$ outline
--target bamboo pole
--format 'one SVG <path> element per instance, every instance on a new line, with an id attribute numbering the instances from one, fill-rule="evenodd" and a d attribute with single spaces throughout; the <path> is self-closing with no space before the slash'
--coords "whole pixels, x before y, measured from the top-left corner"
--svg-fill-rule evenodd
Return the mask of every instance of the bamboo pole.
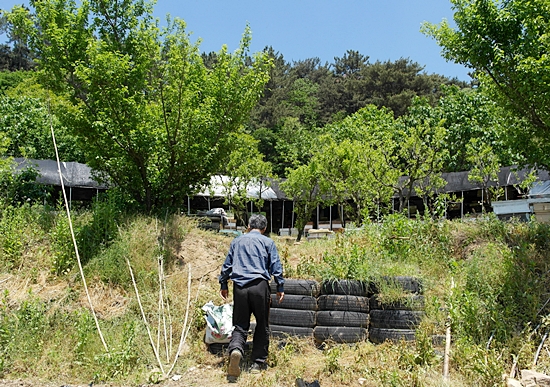
<path id="1" fill-rule="evenodd" d="M 99 323 L 91 298 L 85 277 L 74 232 L 69 205 L 67 199 L 66 190 L 64 185 L 63 176 L 61 172 L 61 165 L 52 121 L 50 112 L 49 111 L 50 124 L 50 129 L 55 152 L 57 164 L 64 201 L 66 211 L 70 230 L 81 278 L 87 298 L 94 320 L 97 330 L 103 345 L 106 352 L 109 352 L 109 350 L 101 330 Z M 47 109 L 49 110 L 49 104 Z"/>

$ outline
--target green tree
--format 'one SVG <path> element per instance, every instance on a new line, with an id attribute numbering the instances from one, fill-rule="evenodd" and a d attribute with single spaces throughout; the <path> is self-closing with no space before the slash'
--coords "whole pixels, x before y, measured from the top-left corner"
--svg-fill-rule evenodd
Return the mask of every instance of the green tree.
<path id="1" fill-rule="evenodd" d="M 279 135 L 276 142 L 275 147 L 279 155 L 279 164 L 278 173 L 281 167 L 290 168 L 294 168 L 300 165 L 307 164 L 312 156 L 316 134 L 300 122 L 298 118 L 292 117 L 287 117 L 284 121 L 278 133 Z"/>
<path id="2" fill-rule="evenodd" d="M 448 172 L 469 170 L 472 166 L 467 160 L 466 149 L 470 140 L 476 138 L 491 146 L 503 165 L 521 164 L 523 160 L 516 147 L 507 134 L 523 130 L 525 124 L 509 114 L 478 88 L 474 89 L 459 89 L 455 87 L 443 87 L 444 95 L 439 100 L 437 105 L 434 109 L 437 120 L 442 121 L 442 125 L 448 130 L 445 142 L 448 150 L 444 168 Z"/>
<path id="3" fill-rule="evenodd" d="M 379 109 L 373 105 L 369 105 L 352 115 L 339 122 L 328 125 L 323 129 L 325 136 L 320 146 L 316 147 L 315 157 L 319 160 L 323 193 L 335 204 L 342 204 L 347 208 L 347 212 L 354 215 L 355 220 L 359 225 L 381 206 L 386 206 L 389 202 L 393 193 L 392 186 L 399 176 L 396 170 L 388 168 L 382 149 L 388 149 L 389 145 L 394 143 L 391 137 L 395 124 L 392 112 L 386 109 Z M 343 213 L 339 215 L 344 219 Z"/>
<path id="4" fill-rule="evenodd" d="M 260 209 L 263 205 L 264 200 L 261 195 L 270 185 L 268 178 L 272 177 L 271 164 L 264 161 L 264 157 L 258 150 L 258 141 L 254 139 L 251 135 L 241 133 L 233 135 L 232 150 L 228 161 L 223 172 L 225 176 L 222 184 L 224 188 L 225 198 L 225 204 L 228 204 L 234 211 L 237 219 L 241 221 L 242 225 L 248 225 L 249 214 L 247 203 L 252 202 Z M 251 187 L 259 187 L 257 192 L 250 193 Z"/>
<path id="5" fill-rule="evenodd" d="M 310 219 L 314 211 L 323 201 L 319 188 L 320 175 L 319 166 L 315 160 L 311 160 L 307 165 L 301 165 L 287 173 L 287 179 L 281 183 L 281 188 L 286 195 L 294 201 L 294 211 L 296 215 L 296 221 L 295 226 L 298 230 L 297 242 L 301 240 L 305 226 Z"/>
<path id="6" fill-rule="evenodd" d="M 391 197 L 392 191 L 377 184 L 373 172 L 378 162 L 376 149 L 369 144 L 355 140 L 346 140 L 339 142 L 328 136 L 324 136 L 314 157 L 319 163 L 320 180 L 319 185 L 326 203 L 331 205 L 338 204 L 338 209 L 344 207 L 344 213 L 339 213 L 342 224 L 345 228 L 345 214 L 349 214 L 358 226 L 370 217 L 380 203 L 387 203 Z"/>
<path id="7" fill-rule="evenodd" d="M 64 116 L 75 130 L 89 157 L 87 161 L 102 177 L 108 177 L 124 193 L 147 210 L 164 206 L 178 205 L 191 192 L 221 170 L 229 156 L 227 152 L 232 133 L 239 131 L 259 97 L 268 77 L 270 62 L 264 54 L 249 57 L 250 31 L 246 28 L 239 49 L 231 55 L 224 46 L 218 53 L 212 69 L 205 67 L 196 45 L 190 44 L 183 20 L 168 18 L 166 28 L 161 29 L 153 18 L 151 6 L 143 0 L 83 1 L 79 7 L 73 0 L 50 0 L 30 3 L 36 9 L 33 14 L 20 7 L 15 7 L 8 17 L 18 35 L 27 36 L 30 47 L 39 55 L 41 79 L 47 87 L 58 93 L 66 94 L 76 108 Z"/>
<path id="8" fill-rule="evenodd" d="M 7 37 L 7 42 L 3 44 L 0 44 L 0 71 L 5 72 L 9 72 L 26 71 L 31 70 L 34 66 L 34 58 L 31 51 L 27 45 L 23 36 L 18 35 L 15 30 L 10 29 L 6 13 L 7 12 L 0 9 L 0 34 L 5 34 Z"/>
<path id="9" fill-rule="evenodd" d="M 389 148 L 389 152 L 384 156 L 390 166 L 398 170 L 401 176 L 392 186 L 399 199 L 398 211 L 403 211 L 415 188 L 419 189 L 421 194 L 425 195 L 445 186 L 445 181 L 440 177 L 447 152 L 445 145 L 446 129 L 439 123 L 435 123 L 412 116 L 403 116 L 398 123 L 394 145 Z"/>
<path id="10" fill-rule="evenodd" d="M 60 158 L 64 161 L 70 161 L 85 162 L 85 157 L 82 151 L 78 146 L 75 136 L 71 135 L 68 129 L 61 124 L 57 116 L 53 114 L 43 100 L 36 97 L 0 95 L 0 127 L 4 130 L 10 141 L 6 154 L 13 157 L 22 157 L 34 159 L 55 159 L 55 152 L 52 139 L 50 125 L 54 128 Z"/>
<path id="11" fill-rule="evenodd" d="M 451 0 L 456 28 L 452 28 L 449 22 L 445 20 L 438 25 L 425 23 L 422 29 L 425 34 L 434 38 L 442 48 L 443 56 L 447 59 L 474 69 L 474 75 L 499 103 L 520 117 L 528 120 L 532 124 L 521 131 L 522 143 L 526 146 L 524 150 L 526 158 L 531 162 L 550 168 L 550 145 L 547 140 L 550 132 L 550 112 L 548 108 L 550 101 L 550 58 L 548 54 L 550 47 L 550 39 L 548 33 L 550 29 L 550 4 L 545 0 L 513 0 L 507 1 L 485 0 Z"/>
<path id="12" fill-rule="evenodd" d="M 490 207 L 494 199 L 498 197 L 502 190 L 498 186 L 498 174 L 501 166 L 498 157 L 493 150 L 490 144 L 486 144 L 478 139 L 472 139 L 467 145 L 467 155 L 468 161 L 473 165 L 468 175 L 468 180 L 472 182 L 480 184 L 483 194 L 482 209 L 485 210 L 485 201 Z M 489 187 L 490 183 L 496 183 L 497 187 Z"/>

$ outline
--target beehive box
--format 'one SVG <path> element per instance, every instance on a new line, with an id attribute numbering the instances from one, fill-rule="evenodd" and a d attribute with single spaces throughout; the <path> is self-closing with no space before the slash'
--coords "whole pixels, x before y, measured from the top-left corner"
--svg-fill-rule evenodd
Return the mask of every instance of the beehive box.
<path id="1" fill-rule="evenodd" d="M 534 211 L 537 221 L 545 223 L 550 223 L 550 203 L 533 203 L 533 207 Z"/>
<path id="2" fill-rule="evenodd" d="M 326 229 L 310 229 L 309 231 L 308 229 L 307 239 L 308 241 L 316 239 L 329 238 L 333 238 L 334 236 L 334 232 L 330 230 Z"/>

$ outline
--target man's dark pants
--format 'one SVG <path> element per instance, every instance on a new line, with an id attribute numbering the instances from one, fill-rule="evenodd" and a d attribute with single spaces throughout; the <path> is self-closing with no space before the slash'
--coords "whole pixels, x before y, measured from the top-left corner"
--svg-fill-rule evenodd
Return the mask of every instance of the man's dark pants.
<path id="1" fill-rule="evenodd" d="M 268 355 L 269 341 L 269 320 L 270 298 L 270 288 L 267 280 L 261 279 L 257 279 L 242 287 L 234 285 L 233 299 L 234 303 L 233 312 L 233 325 L 235 326 L 228 349 L 230 354 L 236 348 L 243 354 L 249 328 L 251 313 L 255 316 L 256 322 L 256 326 L 253 339 L 253 348 L 251 358 L 252 362 L 265 363 Z"/>

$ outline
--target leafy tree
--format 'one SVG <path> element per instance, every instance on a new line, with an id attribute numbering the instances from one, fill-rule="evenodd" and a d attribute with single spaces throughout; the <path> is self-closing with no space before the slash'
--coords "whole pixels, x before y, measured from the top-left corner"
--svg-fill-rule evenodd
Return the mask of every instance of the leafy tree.
<path id="1" fill-rule="evenodd" d="M 221 170 L 229 156 L 227 152 L 232 133 L 238 132 L 259 97 L 268 77 L 269 61 L 265 54 L 249 57 L 250 31 L 246 29 L 238 50 L 231 55 L 225 46 L 217 53 L 215 64 L 210 70 L 204 65 L 197 46 L 190 44 L 184 21 L 168 19 L 166 28 L 161 29 L 153 18 L 151 6 L 143 0 L 89 0 L 78 5 L 72 0 L 32 1 L 35 11 L 32 15 L 22 7 L 15 7 L 8 17 L 18 35 L 26 36 L 30 46 L 40 57 L 40 72 L 42 81 L 55 92 L 68 95 L 75 108 L 65 114 L 89 155 L 88 162 L 102 177 L 106 176 L 133 200 L 147 209 L 180 204 L 188 194 Z"/>
<path id="2" fill-rule="evenodd" d="M 288 95 L 290 86 L 295 79 L 289 73 L 291 65 L 285 61 L 283 55 L 277 52 L 271 47 L 266 47 L 263 52 L 272 60 L 273 64 L 270 70 L 269 79 L 265 86 L 261 97 L 253 109 L 252 109 L 248 126 L 253 133 L 256 129 L 263 128 L 267 128 L 275 132 L 282 122 L 285 117 L 292 115 L 284 101 L 288 100 Z"/>
<path id="3" fill-rule="evenodd" d="M 83 153 L 77 145 L 77 141 L 60 122 L 57 116 L 51 112 L 42 99 L 33 97 L 0 95 L 0 125 L 10 139 L 10 144 L 6 150 L 6 154 L 13 157 L 22 157 L 34 159 L 55 159 L 55 152 L 52 140 L 50 125 L 54 127 L 59 154 L 63 161 L 71 161 L 84 162 L 85 158 Z"/>
<path id="4" fill-rule="evenodd" d="M 31 70 L 34 66 L 34 58 L 29 48 L 26 44 L 24 37 L 17 34 L 15 30 L 9 28 L 9 25 L 5 10 L 0 10 L 0 34 L 6 34 L 8 39 L 6 43 L 0 45 L 0 71 L 5 71 L 9 72 L 22 70 L 24 71 Z"/>
<path id="5" fill-rule="evenodd" d="M 295 226 L 298 230 L 297 241 L 300 241 L 305 227 L 307 223 L 311 218 L 313 212 L 319 204 L 323 203 L 322 195 L 319 190 L 319 183 L 320 179 L 319 170 L 319 166 L 314 159 L 306 165 L 301 165 L 287 173 L 287 179 L 281 183 L 281 188 L 286 195 L 294 201 L 294 211 L 296 215 L 296 221 Z"/>
<path id="6" fill-rule="evenodd" d="M 466 149 L 470 140 L 475 138 L 491 146 L 501 161 L 502 165 L 511 165 L 523 162 L 513 143 L 509 139 L 508 133 L 521 131 L 525 124 L 511 116 L 478 88 L 474 89 L 459 89 L 455 87 L 443 87 L 443 94 L 434 110 L 436 120 L 442 121 L 442 125 L 448 130 L 445 142 L 448 150 L 447 157 L 445 161 L 445 171 L 449 172 L 469 170 L 472 166 L 467 160 Z M 427 115 L 431 114 L 424 110 L 423 114 Z M 410 114 L 414 114 L 415 106 Z"/>
<path id="7" fill-rule="evenodd" d="M 0 71 L 0 94 L 4 94 L 8 90 L 14 88 L 21 83 L 32 76 L 34 72 L 28 71 Z"/>
<path id="8" fill-rule="evenodd" d="M 388 152 L 383 150 L 385 159 L 389 161 L 388 165 L 398 170 L 401 176 L 392 186 L 399 199 L 399 211 L 403 211 L 415 188 L 418 188 L 423 195 L 430 191 L 436 190 L 443 187 L 446 182 L 440 177 L 447 151 L 445 145 L 446 130 L 439 123 L 435 124 L 427 120 L 412 116 L 402 116 L 398 124 L 397 135 L 394 147 L 390 147 Z"/>
<path id="9" fill-rule="evenodd" d="M 275 146 L 276 150 L 279 155 L 279 166 L 277 172 L 283 167 L 288 168 L 294 168 L 299 165 L 307 164 L 312 155 L 316 134 L 300 122 L 298 118 L 289 117 L 284 120 L 284 122 L 278 133 L 278 137 Z"/>
<path id="10" fill-rule="evenodd" d="M 389 201 L 392 191 L 379 186 L 373 176 L 372 170 L 378 162 L 376 150 L 368 144 L 355 140 L 345 140 L 337 143 L 332 137 L 324 136 L 315 158 L 319 164 L 319 170 L 321 178 L 319 184 L 321 191 L 324 195 L 326 204 L 338 204 L 339 212 L 342 205 L 346 214 L 350 214 L 352 219 L 359 225 L 369 218 L 371 214 L 378 204 Z M 342 224 L 345 228 L 345 217 L 343 213 L 339 213 Z"/>
<path id="11" fill-rule="evenodd" d="M 261 195 L 269 186 L 269 181 L 267 178 L 272 177 L 271 164 L 263 160 L 263 156 L 258 150 L 258 141 L 248 134 L 241 134 L 233 135 L 233 149 L 224 170 L 226 180 L 222 182 L 225 194 L 225 203 L 232 207 L 238 219 L 244 225 L 248 224 L 249 215 L 247 203 L 252 202 L 260 209 L 263 205 L 264 200 Z M 249 195 L 249 189 L 255 186 L 259 187 L 257 197 Z"/>
<path id="12" fill-rule="evenodd" d="M 334 204 L 344 204 L 348 213 L 353 214 L 356 222 L 360 224 L 372 214 L 380 205 L 388 203 L 393 193 L 392 184 L 398 177 L 395 170 L 389 170 L 381 150 L 394 142 L 390 136 L 395 125 L 392 113 L 386 109 L 379 109 L 371 104 L 341 121 L 327 126 L 323 130 L 325 136 L 321 142 L 322 146 L 317 146 L 315 156 L 319 161 L 322 179 L 321 184 L 323 191 Z M 353 205 L 345 204 L 350 200 Z M 344 219 L 343 213 L 339 215 Z"/>
<path id="13" fill-rule="evenodd" d="M 550 132 L 550 112 L 548 108 L 550 101 L 549 83 L 550 77 L 550 40 L 548 36 L 550 25 L 550 4 L 545 0 L 513 0 L 507 1 L 485 0 L 451 0 L 454 11 L 455 30 L 446 20 L 438 25 L 428 23 L 423 24 L 423 32 L 437 41 L 445 58 L 464 65 L 474 70 L 474 75 L 499 103 L 520 117 L 528 120 L 532 127 L 526 127 L 521 131 L 522 143 L 526 145 L 525 155 L 530 162 L 550 167 L 550 145 L 547 140 Z"/>
<path id="14" fill-rule="evenodd" d="M 485 202 L 490 206 L 495 196 L 496 198 L 502 191 L 498 186 L 498 175 L 501 166 L 498 157 L 494 152 L 490 144 L 486 144 L 478 139 L 472 139 L 467 145 L 467 154 L 468 160 L 473 166 L 468 175 L 468 180 L 480 184 L 481 187 L 484 194 L 484 199 L 482 205 L 483 211 Z M 496 182 L 498 187 L 489 187 L 490 182 Z"/>

